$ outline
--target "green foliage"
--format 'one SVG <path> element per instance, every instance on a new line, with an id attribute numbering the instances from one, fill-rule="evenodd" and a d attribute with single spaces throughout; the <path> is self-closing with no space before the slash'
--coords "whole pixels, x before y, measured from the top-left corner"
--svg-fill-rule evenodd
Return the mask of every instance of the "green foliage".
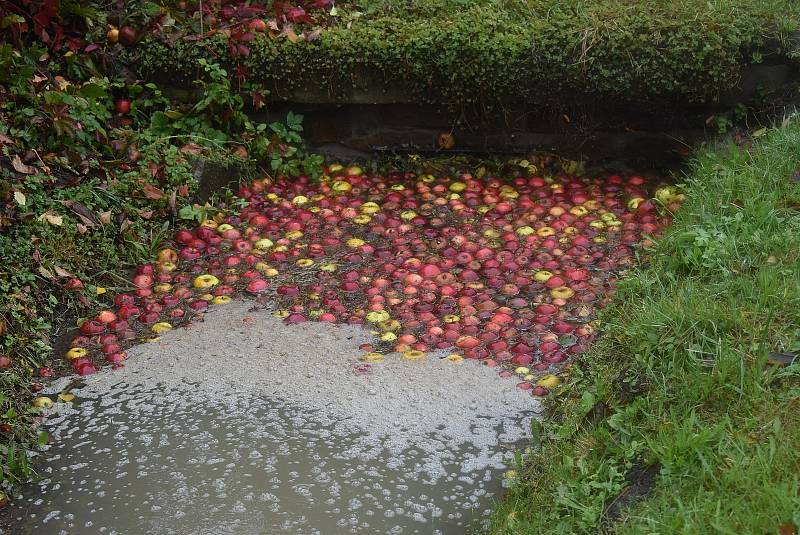
<path id="1" fill-rule="evenodd" d="M 776 533 L 780 523 L 798 523 L 797 466 L 799 462 L 800 418 L 796 409 L 800 399 L 800 363 L 782 369 L 766 365 L 768 352 L 797 352 L 800 341 L 800 183 L 792 179 L 800 168 L 800 123 L 771 130 L 755 147 L 730 147 L 702 152 L 695 160 L 685 185 L 686 202 L 653 252 L 649 265 L 620 282 L 613 306 L 605 310 L 603 334 L 572 371 L 544 424 L 540 450 L 529 457 L 522 479 L 496 511 L 492 533 L 665 533 Z M 637 496 L 626 476 L 649 465 L 655 467 L 657 478 L 651 495 Z M 641 502 L 612 515 L 609 507 L 627 493 Z"/>
<path id="2" fill-rule="evenodd" d="M 788 34 L 800 27 L 800 5 L 788 0 L 730 0 L 681 2 L 677 0 L 566 2 L 554 0 L 455 2 L 451 0 L 418 2 L 365 2 L 363 16 L 355 17 L 352 9 L 341 11 L 342 24 L 325 30 L 313 43 L 259 35 L 250 45 L 251 54 L 234 62 L 278 98 L 313 87 L 345 101 L 353 90 L 378 84 L 412 97 L 447 105 L 492 107 L 517 101 L 561 106 L 587 98 L 608 96 L 629 101 L 712 101 L 736 86 L 745 68 L 751 63 L 784 58 L 794 49 Z M 149 37 L 130 53 L 145 75 L 168 72 L 173 80 L 191 80 L 198 59 L 206 57 L 226 58 L 227 38 L 218 34 L 202 41 L 178 41 L 166 44 Z"/>
<path id="3" fill-rule="evenodd" d="M 302 147 L 302 116 L 289 115 L 287 123 L 255 124 L 245 116 L 242 96 L 232 88 L 227 72 L 217 64 L 201 60 L 202 75 L 196 82 L 199 98 L 190 104 L 173 102 L 154 84 L 106 76 L 89 54 L 52 55 L 36 43 L 19 48 L 0 43 L 0 258 L 0 354 L 11 356 L 12 367 L 0 371 L 0 488 L 12 487 L 33 476 L 28 454 L 42 438 L 35 431 L 35 419 L 39 411 L 30 407 L 31 387 L 42 365 L 64 366 L 62 358 L 51 358 L 51 336 L 93 307 L 108 307 L 107 297 L 115 290 L 129 289 L 123 272 L 135 265 L 150 261 L 175 217 L 206 216 L 211 207 L 196 208 L 190 202 L 197 185 L 192 174 L 193 158 L 239 163 L 254 168 L 260 163 L 250 160 L 248 152 L 264 160 L 262 164 L 276 174 L 303 173 L 315 176 L 321 172 L 321 158 L 307 154 Z M 83 290 L 69 291 L 67 283 L 74 278 L 83 282 Z M 119 103 L 130 104 L 130 111 L 116 111 Z"/>
<path id="4" fill-rule="evenodd" d="M 274 122 L 269 125 L 267 130 L 267 125 L 248 123 L 245 137 L 251 139 L 249 146 L 251 155 L 258 160 L 268 160 L 271 171 L 277 175 L 297 175 L 304 174 L 316 177 L 321 176 L 324 159 L 321 155 L 305 153 L 302 149 L 302 124 L 303 116 L 289 112 L 286 119 L 286 123 Z"/>

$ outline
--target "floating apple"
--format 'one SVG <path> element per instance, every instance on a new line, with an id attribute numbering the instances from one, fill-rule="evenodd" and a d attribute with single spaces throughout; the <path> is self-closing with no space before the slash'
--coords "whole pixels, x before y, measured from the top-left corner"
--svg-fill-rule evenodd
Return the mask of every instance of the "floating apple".
<path id="1" fill-rule="evenodd" d="M 118 38 L 120 43 L 126 46 L 130 46 L 136 42 L 138 38 L 138 31 L 133 28 L 129 26 L 123 26 L 119 31 Z"/>
<path id="2" fill-rule="evenodd" d="M 408 358 L 436 349 L 457 349 L 459 358 L 480 359 L 504 373 L 522 378 L 517 387 L 538 396 L 549 394 L 563 364 L 587 348 L 596 331 L 591 322 L 616 282 L 617 272 L 630 266 L 646 234 L 658 234 L 665 223 L 663 200 L 678 204 L 682 199 L 673 192 L 662 192 L 660 202 L 648 201 L 649 185 L 640 177 L 515 176 L 507 180 L 493 175 L 478 179 L 467 172 L 448 177 L 397 172 L 375 177 L 356 165 L 329 164 L 319 183 L 304 177 L 260 179 L 242 187 L 240 193 L 245 202 L 239 214 L 215 214 L 194 228 L 181 229 L 161 248 L 153 264 L 141 265 L 133 278 L 134 292 L 116 296 L 114 311 L 104 311 L 82 326 L 83 339 L 74 341 L 73 368 L 78 372 L 95 369 L 88 355 L 100 352 L 116 366 L 127 343 L 139 333 L 151 336 L 204 311 L 210 304 L 222 306 L 241 293 L 270 297 L 286 323 L 293 324 L 311 320 L 370 325 L 377 338 L 367 352 L 392 347 Z"/>

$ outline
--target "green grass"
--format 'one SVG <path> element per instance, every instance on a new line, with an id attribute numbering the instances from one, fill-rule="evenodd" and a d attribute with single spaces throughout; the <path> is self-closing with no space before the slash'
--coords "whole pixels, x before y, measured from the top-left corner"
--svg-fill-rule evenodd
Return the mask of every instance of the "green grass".
<path id="1" fill-rule="evenodd" d="M 542 425 L 541 449 L 527 454 L 519 480 L 494 514 L 492 533 L 713 533 L 777 533 L 780 523 L 800 524 L 800 365 L 781 368 L 766 364 L 769 351 L 799 352 L 800 341 L 800 182 L 791 178 L 800 168 L 800 125 L 796 123 L 772 131 L 755 146 L 708 149 L 696 157 L 686 181 L 687 201 L 664 238 L 658 243 L 648 265 L 629 275 L 620 285 L 614 305 L 605 312 L 602 336 L 571 372 Z M 614 516 L 609 506 L 622 494 L 631 493 L 626 476 L 633 468 L 653 466 L 657 475 L 652 492 Z"/>

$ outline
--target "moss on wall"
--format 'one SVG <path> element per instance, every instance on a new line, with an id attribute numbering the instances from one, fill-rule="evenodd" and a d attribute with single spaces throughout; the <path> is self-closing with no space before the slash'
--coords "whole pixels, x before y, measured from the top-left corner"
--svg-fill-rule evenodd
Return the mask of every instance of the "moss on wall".
<path id="1" fill-rule="evenodd" d="M 327 28 L 314 43 L 260 35 L 250 44 L 250 55 L 236 60 L 248 69 L 250 78 L 262 84 L 276 98 L 290 99 L 294 93 L 310 88 L 336 101 L 348 102 L 354 90 L 381 87 L 400 88 L 411 100 L 455 106 L 474 106 L 483 109 L 510 103 L 557 104 L 593 97 L 638 101 L 712 102 L 735 89 L 747 67 L 755 63 L 797 61 L 797 40 L 792 36 L 800 26 L 800 7 L 785 0 L 689 0 L 682 2 L 669 0 L 572 2 L 511 0 L 474 2 L 457 10 L 378 10 L 346 26 Z M 227 37 L 219 34 L 201 41 L 178 40 L 168 44 L 149 37 L 132 50 L 128 63 L 139 65 L 143 75 L 165 77 L 182 84 L 196 76 L 196 60 L 202 57 L 214 58 L 232 67 L 227 51 Z"/>

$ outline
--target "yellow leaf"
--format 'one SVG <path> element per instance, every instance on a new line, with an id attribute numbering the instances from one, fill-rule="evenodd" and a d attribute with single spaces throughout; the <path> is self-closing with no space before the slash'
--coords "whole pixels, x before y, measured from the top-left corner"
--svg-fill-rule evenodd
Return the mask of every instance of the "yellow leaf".
<path id="1" fill-rule="evenodd" d="M 52 225 L 59 226 L 63 225 L 63 217 L 59 215 L 50 212 L 46 212 L 39 217 L 39 221 L 45 221 Z"/>
<path id="2" fill-rule="evenodd" d="M 287 37 L 292 43 L 296 43 L 299 39 L 296 33 L 290 28 L 285 28 L 284 32 Z"/>
<path id="3" fill-rule="evenodd" d="M 60 393 L 59 392 L 58 397 L 61 401 L 67 402 L 71 402 L 75 399 L 75 395 L 70 393 Z"/>
<path id="4" fill-rule="evenodd" d="M 99 286 L 95 288 L 97 296 L 98 295 L 101 295 L 107 292 L 107 289 L 103 287 L 99 287 Z"/>
<path id="5" fill-rule="evenodd" d="M 26 204 L 26 197 L 23 193 L 19 191 L 15 191 L 14 194 L 14 199 L 17 204 L 21 206 L 25 206 Z"/>

